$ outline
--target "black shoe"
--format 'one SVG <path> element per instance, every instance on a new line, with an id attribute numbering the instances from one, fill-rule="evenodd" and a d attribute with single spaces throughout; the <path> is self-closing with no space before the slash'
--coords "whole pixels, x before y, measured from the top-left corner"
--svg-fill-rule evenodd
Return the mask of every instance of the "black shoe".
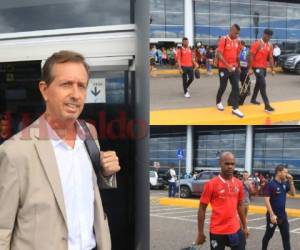
<path id="1" fill-rule="evenodd" d="M 269 105 L 265 106 L 265 111 L 267 112 L 271 112 L 275 111 L 275 109 Z"/>
<path id="2" fill-rule="evenodd" d="M 261 103 L 255 100 L 251 100 L 251 103 L 256 105 L 260 105 Z"/>

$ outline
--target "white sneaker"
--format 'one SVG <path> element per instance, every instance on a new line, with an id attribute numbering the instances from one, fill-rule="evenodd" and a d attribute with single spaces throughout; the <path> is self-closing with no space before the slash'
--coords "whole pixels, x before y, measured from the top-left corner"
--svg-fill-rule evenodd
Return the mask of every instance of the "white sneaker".
<path id="1" fill-rule="evenodd" d="M 224 111 L 224 107 L 221 102 L 217 104 L 217 109 L 221 111 Z"/>
<path id="2" fill-rule="evenodd" d="M 244 116 L 244 114 L 238 109 L 234 109 L 232 110 L 232 114 L 233 114 L 241 118 L 245 117 Z"/>
<path id="3" fill-rule="evenodd" d="M 190 98 L 191 97 L 189 93 L 190 92 L 187 92 L 183 95 L 187 98 Z"/>

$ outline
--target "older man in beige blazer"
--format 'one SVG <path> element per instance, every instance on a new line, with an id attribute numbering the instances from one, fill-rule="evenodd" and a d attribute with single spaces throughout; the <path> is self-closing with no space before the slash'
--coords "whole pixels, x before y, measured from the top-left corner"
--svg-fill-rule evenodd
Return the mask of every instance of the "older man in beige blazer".
<path id="1" fill-rule="evenodd" d="M 82 144 L 85 134 L 77 120 L 83 108 L 88 80 L 88 68 L 82 56 L 78 53 L 67 51 L 62 51 L 52 55 L 46 62 L 43 68 L 42 77 L 39 87 L 46 104 L 46 112 L 29 127 L 15 135 L 0 146 L 0 250 L 71 250 L 75 249 L 86 250 L 107 250 L 111 249 L 110 233 L 106 216 L 104 212 L 95 174 L 87 152 Z M 116 187 L 115 174 L 120 168 L 118 159 L 114 151 L 101 152 L 100 160 L 101 164 L 99 184 L 103 188 Z M 64 151 L 72 153 L 72 162 L 61 163 Z M 75 193 L 86 182 L 89 187 L 87 193 Z M 90 125 L 90 129 L 95 135 L 95 128 Z M 70 169 L 70 176 L 65 174 L 66 169 Z M 82 163 L 82 159 L 86 159 L 84 164 L 74 164 L 77 162 Z M 73 175 L 73 170 L 79 171 L 77 175 Z M 68 199 L 71 194 L 74 200 Z M 74 149 L 81 149 L 75 153 Z M 89 209 L 92 213 L 88 214 Z"/>

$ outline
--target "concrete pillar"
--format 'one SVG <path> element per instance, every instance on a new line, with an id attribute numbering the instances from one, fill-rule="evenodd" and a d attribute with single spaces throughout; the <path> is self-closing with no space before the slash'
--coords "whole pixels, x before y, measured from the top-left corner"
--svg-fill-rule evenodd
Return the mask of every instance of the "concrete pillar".
<path id="1" fill-rule="evenodd" d="M 245 170 L 247 170 L 251 175 L 252 171 L 252 166 L 253 148 L 253 126 L 249 125 L 246 128 L 246 137 L 245 154 Z"/>
<path id="2" fill-rule="evenodd" d="M 190 47 L 194 45 L 194 17 L 193 4 L 193 0 L 184 0 L 184 34 L 189 40 Z"/>
<path id="3" fill-rule="evenodd" d="M 189 126 L 191 125 L 187 126 L 187 135 L 186 152 L 186 173 L 191 173 L 193 168 L 193 126 Z"/>

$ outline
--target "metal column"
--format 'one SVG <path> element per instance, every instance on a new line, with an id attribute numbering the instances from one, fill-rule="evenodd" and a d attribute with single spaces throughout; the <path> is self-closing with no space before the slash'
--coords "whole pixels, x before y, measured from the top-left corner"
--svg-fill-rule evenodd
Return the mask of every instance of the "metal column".
<path id="1" fill-rule="evenodd" d="M 189 40 L 190 46 L 193 46 L 194 44 L 194 23 L 193 0 L 184 0 L 184 34 Z"/>
<path id="2" fill-rule="evenodd" d="M 191 173 L 193 168 L 193 126 L 189 126 L 191 125 L 187 126 L 187 135 L 186 152 L 186 173 Z"/>
<path id="3" fill-rule="evenodd" d="M 245 170 L 247 170 L 251 175 L 252 171 L 252 165 L 253 147 L 253 126 L 249 125 L 246 128 L 246 137 L 245 154 Z"/>

